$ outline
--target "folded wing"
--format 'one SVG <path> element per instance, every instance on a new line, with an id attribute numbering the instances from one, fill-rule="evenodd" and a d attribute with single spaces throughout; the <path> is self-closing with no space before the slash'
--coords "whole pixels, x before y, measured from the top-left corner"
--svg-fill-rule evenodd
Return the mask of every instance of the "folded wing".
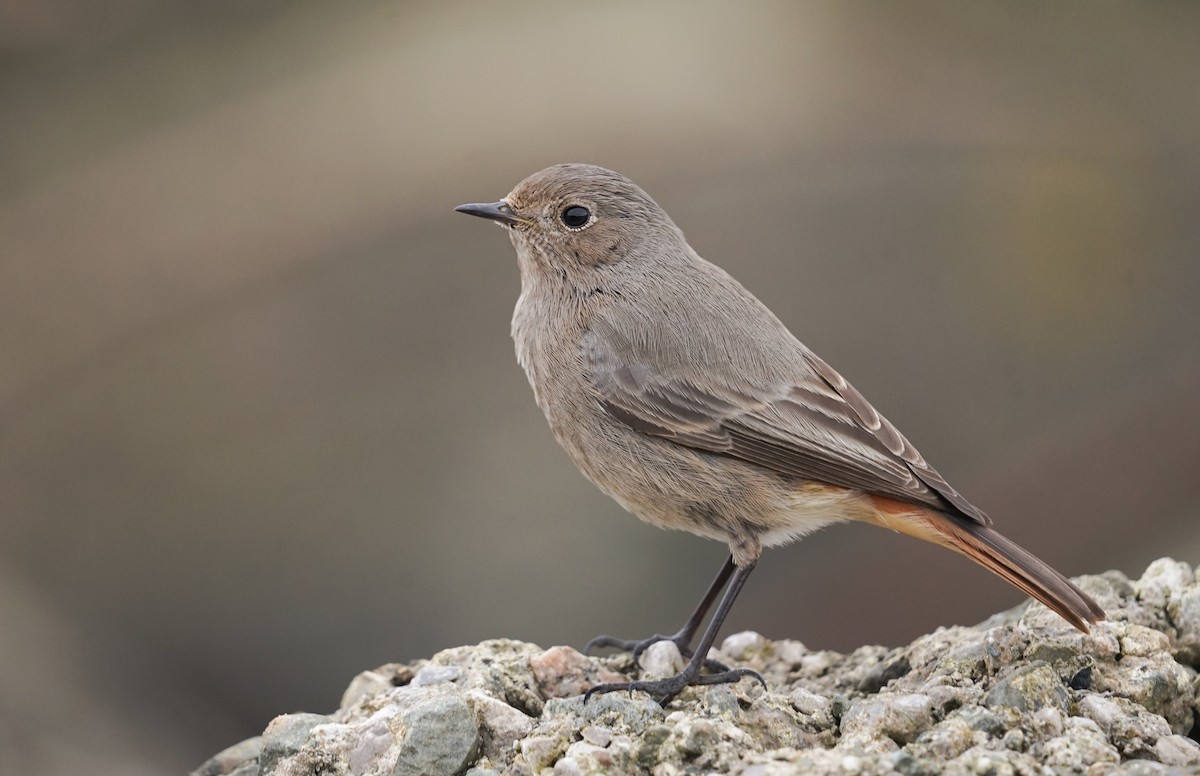
<path id="1" fill-rule="evenodd" d="M 921 457 L 917 450 L 840 375 L 816 356 L 806 352 L 803 367 L 776 384 L 731 386 L 660 367 L 649 354 L 640 354 L 605 329 L 593 329 L 584 339 L 583 358 L 599 403 L 611 416 L 638 431 L 693 448 L 737 458 L 787 476 L 844 486 L 943 511 L 985 526 L 991 521 L 957 492 Z"/>

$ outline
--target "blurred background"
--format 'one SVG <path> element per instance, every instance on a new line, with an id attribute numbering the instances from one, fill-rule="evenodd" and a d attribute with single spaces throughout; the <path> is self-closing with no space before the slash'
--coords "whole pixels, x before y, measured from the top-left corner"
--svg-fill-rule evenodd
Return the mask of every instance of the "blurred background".
<path id="1" fill-rule="evenodd" d="M 519 285 L 512 248 L 499 229 L 451 212 L 458 202 L 497 200 L 528 174 L 560 160 L 600 163 L 633 177 L 672 214 L 699 252 L 732 272 L 881 409 L 1002 531 L 1070 575 L 1118 568 L 1134 576 L 1159 555 L 1200 561 L 1195 485 L 1200 471 L 1200 5 L 1056 3 L 527 3 L 114 0 L 6 0 L 0 8 L 0 772 L 180 773 L 288 711 L 331 711 L 355 672 L 496 636 L 578 647 L 599 631 L 634 637 L 678 628 L 725 557 L 721 545 L 640 525 L 586 482 L 556 447 L 514 358 L 507 328 Z M 814 649 L 902 643 L 939 625 L 976 622 L 1023 596 L 953 554 L 868 527 L 840 526 L 765 556 L 724 629 L 799 639 Z"/>

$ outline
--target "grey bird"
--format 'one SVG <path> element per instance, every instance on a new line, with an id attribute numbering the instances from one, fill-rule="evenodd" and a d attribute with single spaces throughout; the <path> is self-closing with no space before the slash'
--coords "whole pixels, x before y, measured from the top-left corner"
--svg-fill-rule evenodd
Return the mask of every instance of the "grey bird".
<path id="1" fill-rule="evenodd" d="M 1081 631 L 1106 616 L 1096 602 L 1060 573 L 990 528 L 991 519 L 957 492 L 851 384 L 792 335 L 770 310 L 726 272 L 698 255 L 663 209 L 632 181 L 610 170 L 585 164 L 561 164 L 532 174 L 499 202 L 460 205 L 458 211 L 494 221 L 506 229 L 517 253 L 522 288 L 511 322 L 517 357 L 556 439 L 585 476 L 626 509 L 653 526 L 687 531 L 727 543 L 730 555 L 694 613 L 676 634 L 629 642 L 602 635 L 587 646 L 617 646 L 638 655 L 653 642 L 670 638 L 690 660 L 681 673 L 665 679 L 602 684 L 587 693 L 642 689 L 664 704 L 686 687 L 762 677 L 747 669 L 731 669 L 706 657 L 722 622 L 765 547 L 782 545 L 832 523 L 859 520 L 935 543 L 968 557 L 1048 606 Z M 690 644 L 718 594 L 717 607 L 694 649 Z"/>

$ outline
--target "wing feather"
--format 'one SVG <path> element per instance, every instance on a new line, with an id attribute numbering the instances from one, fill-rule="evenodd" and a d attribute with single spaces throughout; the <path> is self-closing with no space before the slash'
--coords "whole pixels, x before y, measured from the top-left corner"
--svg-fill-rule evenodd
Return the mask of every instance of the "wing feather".
<path id="1" fill-rule="evenodd" d="M 699 385 L 699 380 L 661 371 L 647 356 L 617 355 L 629 347 L 619 348 L 595 328 L 584 337 L 583 358 L 599 402 L 612 417 L 638 431 L 697 449 L 734 457 L 790 477 L 825 482 L 957 514 L 983 526 L 991 523 L 985 514 L 963 498 L 921 456 L 918 451 L 839 374 L 817 356 L 805 351 L 806 369 L 775 385 L 743 386 Z"/>

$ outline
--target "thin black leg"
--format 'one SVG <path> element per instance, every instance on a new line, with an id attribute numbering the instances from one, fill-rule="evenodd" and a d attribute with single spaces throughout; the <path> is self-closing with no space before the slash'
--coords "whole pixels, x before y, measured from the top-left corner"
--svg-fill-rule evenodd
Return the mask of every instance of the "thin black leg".
<path id="1" fill-rule="evenodd" d="M 600 647 L 611 647 L 621 650 L 630 651 L 635 662 L 649 646 L 660 641 L 669 640 L 675 643 L 684 657 L 690 658 L 693 654 L 690 644 L 701 623 L 735 568 L 732 556 L 729 555 L 701 601 L 685 624 L 676 634 L 669 636 L 658 634 L 642 640 L 624 640 L 608 635 L 597 636 L 586 644 L 583 651 L 587 655 L 594 649 Z M 719 670 L 726 670 L 724 666 L 717 665 Z"/>
<path id="2" fill-rule="evenodd" d="M 683 670 L 675 676 L 660 680 L 600 684 L 589 689 L 585 694 L 585 701 L 593 695 L 617 690 L 646 691 L 663 706 L 689 685 L 709 685 L 735 682 L 744 677 L 754 678 L 766 688 L 766 683 L 758 673 L 746 668 L 728 669 L 712 674 L 700 675 L 706 661 L 706 657 L 722 624 L 756 563 L 752 562 L 745 566 L 735 566 L 729 585 L 721 599 L 690 660 Z"/>

